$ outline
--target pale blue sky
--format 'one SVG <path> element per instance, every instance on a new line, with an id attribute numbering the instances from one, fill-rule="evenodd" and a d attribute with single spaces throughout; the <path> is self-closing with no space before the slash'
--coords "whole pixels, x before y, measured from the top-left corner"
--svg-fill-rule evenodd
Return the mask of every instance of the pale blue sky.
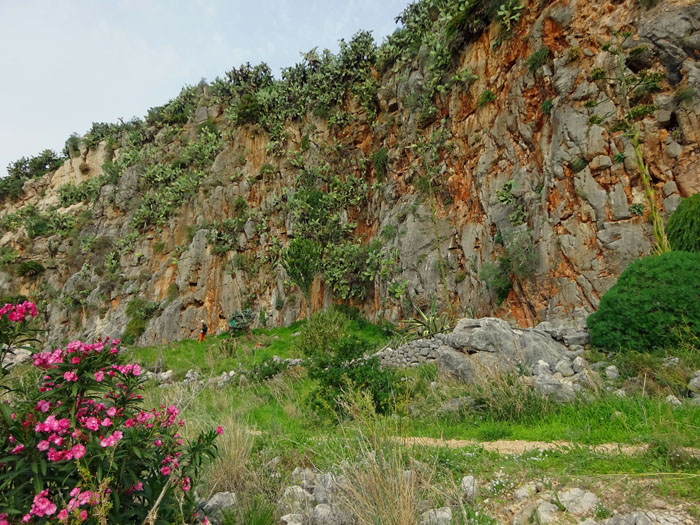
<path id="1" fill-rule="evenodd" d="M 120 117 L 144 116 L 149 107 L 160 105 L 177 95 L 182 86 L 213 79 L 232 67 L 248 61 L 252 63 L 267 62 L 278 76 L 280 68 L 298 63 L 301 53 L 316 47 L 337 51 L 339 38 L 349 39 L 359 29 L 371 30 L 378 43 L 395 29 L 394 19 L 410 0 L 112 0 L 0 0 L 0 100 L 3 106 L 0 121 L 0 176 L 5 176 L 8 163 L 48 148 L 60 151 L 71 132 L 85 133 L 94 121 L 115 121 Z"/>

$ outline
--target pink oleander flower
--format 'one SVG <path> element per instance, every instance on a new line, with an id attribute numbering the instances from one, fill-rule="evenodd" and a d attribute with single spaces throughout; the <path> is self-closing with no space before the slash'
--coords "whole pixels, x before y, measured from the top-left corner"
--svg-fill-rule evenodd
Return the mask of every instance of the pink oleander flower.
<path id="1" fill-rule="evenodd" d="M 47 498 L 48 494 L 48 489 L 44 489 L 39 494 L 34 497 L 32 508 L 30 512 L 36 516 L 41 517 L 45 516 L 49 516 L 55 513 L 58 507 Z"/>
<path id="2" fill-rule="evenodd" d="M 166 465 L 167 466 L 163 466 L 160 470 L 162 474 L 162 475 L 166 476 L 170 474 L 171 472 L 171 471 L 170 467 Z"/>
<path id="3" fill-rule="evenodd" d="M 160 447 L 162 445 L 162 441 L 160 439 L 156 439 L 155 442 L 154 442 L 157 447 Z"/>
<path id="4" fill-rule="evenodd" d="M 122 439 L 123 435 L 122 431 L 115 431 L 113 434 L 107 437 L 100 440 L 100 444 L 102 448 L 110 447 L 115 446 L 118 441 Z"/>
<path id="5" fill-rule="evenodd" d="M 111 418 L 107 417 L 103 419 L 101 423 L 101 426 L 106 427 L 111 426 L 112 424 Z"/>
<path id="6" fill-rule="evenodd" d="M 22 519 L 22 522 L 27 522 L 31 521 L 31 514 L 27 513 L 29 514 L 25 514 Z"/>
<path id="7" fill-rule="evenodd" d="M 50 403 L 44 400 L 39 400 L 36 405 L 36 409 L 42 412 L 42 413 L 46 413 L 50 408 Z"/>
<path id="8" fill-rule="evenodd" d="M 81 444 L 76 444 L 78 445 L 73 446 L 71 450 L 72 455 L 75 460 L 79 459 L 84 456 L 86 451 L 85 447 Z"/>
<path id="9" fill-rule="evenodd" d="M 25 448 L 23 444 L 18 444 L 12 449 L 11 453 L 13 454 L 17 454 L 23 450 Z"/>
<path id="10" fill-rule="evenodd" d="M 222 426 L 217 426 L 216 431 L 218 435 L 221 435 L 223 433 L 223 429 Z"/>
<path id="11" fill-rule="evenodd" d="M 87 519 L 88 515 L 86 511 L 85 510 L 81 510 L 79 514 L 79 517 L 81 521 L 85 521 Z"/>
<path id="12" fill-rule="evenodd" d="M 101 371 L 96 372 L 94 375 L 96 381 L 99 382 L 103 381 L 105 376 L 104 372 L 100 370 Z"/>
<path id="13" fill-rule="evenodd" d="M 116 415 L 117 411 L 116 407 L 112 406 L 107 410 L 107 414 L 109 417 L 113 417 Z"/>
<path id="14" fill-rule="evenodd" d="M 97 418 L 93 417 L 89 417 L 84 424 L 84 426 L 90 430 L 95 431 L 97 431 L 99 427 L 99 421 Z"/>
<path id="15" fill-rule="evenodd" d="M 48 440 L 41 440 L 37 445 L 37 449 L 41 451 L 45 451 L 49 448 L 49 444 Z"/>
<path id="16" fill-rule="evenodd" d="M 72 371 L 66 371 L 63 376 L 66 381 L 72 381 L 74 382 L 78 380 L 78 377 L 76 373 Z"/>
<path id="17" fill-rule="evenodd" d="M 58 520 L 62 522 L 66 522 L 68 519 L 68 511 L 65 509 L 60 510 L 57 515 Z M 0 525 L 2 525 L 1 522 Z"/>

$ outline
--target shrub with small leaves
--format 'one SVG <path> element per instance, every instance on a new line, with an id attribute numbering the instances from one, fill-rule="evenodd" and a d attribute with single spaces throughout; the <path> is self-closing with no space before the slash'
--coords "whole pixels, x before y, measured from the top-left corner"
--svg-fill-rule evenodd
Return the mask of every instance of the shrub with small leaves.
<path id="1" fill-rule="evenodd" d="M 696 337 L 700 336 L 700 253 L 673 251 L 659 255 L 646 257 L 636 260 L 623 271 L 617 282 L 602 298 L 598 310 L 589 316 L 587 322 L 593 345 L 612 351 L 659 349 L 669 348 L 678 342 L 677 328 L 687 326 L 690 333 Z"/>

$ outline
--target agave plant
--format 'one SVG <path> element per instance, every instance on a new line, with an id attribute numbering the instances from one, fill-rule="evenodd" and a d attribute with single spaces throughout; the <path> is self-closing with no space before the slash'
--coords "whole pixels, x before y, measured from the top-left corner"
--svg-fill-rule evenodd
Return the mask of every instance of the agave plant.
<path id="1" fill-rule="evenodd" d="M 419 307 L 415 305 L 414 306 L 419 316 L 408 320 L 406 324 L 407 328 L 415 333 L 419 337 L 431 337 L 436 334 L 448 331 L 451 327 L 451 322 L 448 316 L 445 312 L 438 313 L 434 301 L 430 309 L 427 314 Z"/>

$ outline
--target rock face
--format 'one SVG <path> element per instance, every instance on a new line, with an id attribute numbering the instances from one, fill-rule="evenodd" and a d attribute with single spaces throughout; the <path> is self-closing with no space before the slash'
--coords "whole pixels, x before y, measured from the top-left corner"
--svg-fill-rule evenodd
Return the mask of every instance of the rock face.
<path id="1" fill-rule="evenodd" d="M 338 210 L 333 219 L 348 233 L 348 246 L 379 240 L 392 259 L 391 274 L 368 279 L 362 296 L 353 299 L 371 317 L 395 320 L 413 315 L 413 304 L 446 294 L 457 309 L 474 317 L 496 315 L 526 327 L 550 319 L 579 318 L 596 308 L 600 298 L 632 260 L 651 252 L 652 231 L 640 207 L 645 202 L 630 142 L 590 119 L 611 109 L 607 102 L 590 109 L 586 102 L 604 102 L 606 94 L 589 78 L 592 69 L 610 65 L 612 57 L 602 46 L 614 29 L 637 28 L 629 45 L 646 44 L 648 49 L 630 62 L 630 68 L 663 72 L 667 78 L 649 100 L 658 110 L 640 121 L 643 154 L 652 174 L 659 208 L 669 214 L 682 197 L 700 191 L 700 104 L 696 95 L 676 96 L 680 87 L 700 91 L 700 68 L 697 64 L 700 5 L 678 0 L 669 0 L 648 11 L 635 2 L 560 0 L 528 3 L 507 44 L 497 45 L 501 29 L 496 21 L 451 58 L 461 74 L 470 70 L 475 80 L 448 82 L 434 98 L 434 118 L 424 118 L 415 106 L 432 68 L 429 53 L 419 53 L 399 68 L 376 71 L 375 117 L 350 93 L 344 107 L 348 124 L 331 123 L 308 111 L 305 117 L 285 122 L 281 156 L 272 155 L 268 133 L 255 124 L 231 128 L 208 86 L 198 86 L 191 116 L 182 129 L 146 127 L 145 142 L 169 160 L 209 122 L 224 131 L 225 138 L 195 187 L 156 229 L 134 230 L 133 219 L 148 189 L 142 165 L 128 166 L 115 181 L 105 177 L 94 201 L 60 206 L 57 189 L 67 183 L 78 184 L 103 174 L 103 162 L 121 158 L 127 138 L 112 156 L 103 143 L 86 150 L 54 172 L 25 183 L 23 197 L 2 203 L 0 216 L 28 209 L 71 215 L 77 222 L 73 233 L 29 237 L 24 226 L 3 229 L 0 246 L 17 251 L 18 261 L 42 261 L 46 270 L 35 278 L 0 269 L 0 294 L 26 294 L 46 305 L 44 320 L 50 345 L 73 337 L 120 336 L 129 321 L 125 308 L 133 298 L 154 302 L 158 306 L 137 343 L 153 344 L 196 336 L 202 318 L 213 333 L 224 330 L 233 311 L 252 307 L 257 323 L 290 324 L 305 312 L 304 300 L 277 263 L 280 251 L 299 230 L 299 218 L 287 207 L 301 171 L 328 167 L 342 181 L 358 180 L 363 192 L 359 203 Z M 485 271 L 516 253 L 527 258 L 528 271 L 518 275 L 502 304 L 485 282 Z M 217 252 L 211 243 L 218 224 L 235 217 L 243 202 L 248 213 L 229 240 L 232 248 Z M 312 308 L 331 304 L 339 289 L 320 278 L 311 287 Z M 517 339 L 529 363 L 539 352 L 535 333 Z M 422 190 L 428 171 L 437 185 L 434 210 Z M 527 58 L 545 46 L 549 57 L 540 68 L 529 67 Z M 384 171 L 371 161 L 379 151 L 387 152 Z M 564 345 L 586 344 L 582 336 L 571 333 Z M 493 102 L 479 104 L 481 94 L 493 93 Z M 423 151 L 438 151 L 429 164 Z M 428 350 L 425 360 L 438 359 L 436 352 Z M 482 354 L 475 340 L 468 343 Z"/>

